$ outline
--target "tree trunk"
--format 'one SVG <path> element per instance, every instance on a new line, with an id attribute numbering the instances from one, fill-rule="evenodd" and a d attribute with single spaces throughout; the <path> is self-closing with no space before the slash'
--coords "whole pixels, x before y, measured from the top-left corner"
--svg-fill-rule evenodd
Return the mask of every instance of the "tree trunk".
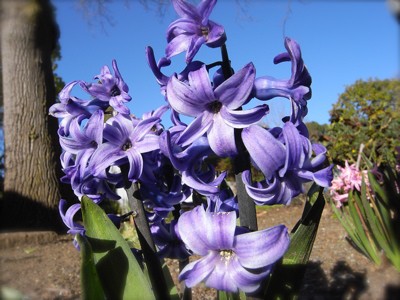
<path id="1" fill-rule="evenodd" d="M 0 19 L 1 25 L 1 53 L 3 78 L 5 164 L 4 198 L 1 202 L 1 216 L 0 220 L 2 228 L 53 229 L 58 229 L 61 223 L 58 213 L 58 203 L 60 199 L 60 170 L 57 134 L 57 120 L 48 116 L 48 110 L 55 100 L 55 92 L 51 58 L 51 54 L 57 42 L 58 36 L 58 28 L 54 20 L 52 8 L 48 0 L 0 0 L 0 6 L 2 15 Z"/>

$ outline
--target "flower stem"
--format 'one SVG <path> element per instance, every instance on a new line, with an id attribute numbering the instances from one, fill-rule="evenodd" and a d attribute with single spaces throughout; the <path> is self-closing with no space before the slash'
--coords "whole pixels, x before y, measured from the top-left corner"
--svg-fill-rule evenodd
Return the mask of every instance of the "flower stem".
<path id="1" fill-rule="evenodd" d="M 236 186 L 237 190 L 237 197 L 239 205 L 239 211 L 240 225 L 248 228 L 252 231 L 258 230 L 256 211 L 254 201 L 250 198 L 246 192 L 244 184 L 242 180 L 242 172 L 250 168 L 250 158 L 248 153 L 243 143 L 241 136 L 241 129 L 235 129 L 235 140 L 236 146 L 238 150 L 238 155 L 233 159 L 234 165 Z M 232 68 L 230 62 L 227 49 L 226 44 L 221 45 L 222 66 L 222 70 L 225 78 L 225 80 L 232 76 L 234 73 Z"/>
<path id="2" fill-rule="evenodd" d="M 149 276 L 155 295 L 156 299 L 170 299 L 167 285 L 164 276 L 160 276 L 163 272 L 161 262 L 157 255 L 155 246 L 150 230 L 143 204 L 137 183 L 133 183 L 128 187 L 126 188 L 130 209 L 138 213 L 137 214 L 134 219 L 136 229 L 146 265 L 148 270 Z"/>

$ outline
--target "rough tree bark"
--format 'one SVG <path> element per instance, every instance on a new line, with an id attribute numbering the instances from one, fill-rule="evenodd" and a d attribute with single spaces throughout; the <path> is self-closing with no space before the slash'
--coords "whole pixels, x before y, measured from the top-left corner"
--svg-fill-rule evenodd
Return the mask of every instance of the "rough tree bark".
<path id="1" fill-rule="evenodd" d="M 57 42 L 58 36 L 58 28 L 55 22 L 51 5 L 49 0 L 0 0 L 1 24 L 1 53 L 3 78 L 4 118 L 5 162 L 4 198 L 2 201 L 0 223 L 3 229 L 13 227 L 27 227 L 33 229 L 58 229 L 60 225 L 60 218 L 58 214 L 58 203 L 60 199 L 60 171 L 57 137 L 57 120 L 48 116 L 48 109 L 55 100 L 55 93 L 51 59 L 51 54 Z"/>

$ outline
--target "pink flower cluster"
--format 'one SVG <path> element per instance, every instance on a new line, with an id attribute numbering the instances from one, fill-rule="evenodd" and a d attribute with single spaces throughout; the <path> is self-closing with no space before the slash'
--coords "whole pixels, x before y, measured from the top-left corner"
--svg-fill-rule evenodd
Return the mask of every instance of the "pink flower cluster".
<path id="1" fill-rule="evenodd" d="M 355 189 L 359 191 L 361 190 L 362 179 L 364 174 L 364 178 L 368 187 L 368 182 L 367 171 L 362 171 L 358 170 L 357 166 L 354 164 L 349 165 L 348 161 L 346 159 L 345 163 L 345 167 L 337 166 L 339 173 L 332 181 L 332 184 L 330 188 L 330 194 L 335 203 L 337 208 L 340 208 L 344 202 L 347 202 L 348 196 L 349 191 L 353 191 Z"/>

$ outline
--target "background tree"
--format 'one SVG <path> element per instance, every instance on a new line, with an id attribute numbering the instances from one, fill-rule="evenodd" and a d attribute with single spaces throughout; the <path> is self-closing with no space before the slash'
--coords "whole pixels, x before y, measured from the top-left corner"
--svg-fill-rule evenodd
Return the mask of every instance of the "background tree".
<path id="1" fill-rule="evenodd" d="M 307 127 L 309 132 L 309 136 L 312 143 L 316 143 L 325 144 L 328 138 L 327 135 L 328 125 L 326 124 L 320 124 L 314 121 L 310 122 L 305 123 Z"/>
<path id="2" fill-rule="evenodd" d="M 54 12 L 49 0 L 1 0 L 0 4 L 1 14 L 1 50 L 4 110 L 5 167 L 4 190 L 4 197 L 1 201 L 1 228 L 18 226 L 25 227 L 57 228 L 60 223 L 58 213 L 58 203 L 60 199 L 60 182 L 59 147 L 57 147 L 57 120 L 48 116 L 48 108 L 53 104 L 56 97 L 54 83 L 51 56 L 57 45 L 59 33 L 54 17 Z"/>
<path id="3" fill-rule="evenodd" d="M 399 138 L 400 126 L 400 80 L 396 79 L 390 80 L 379 80 L 357 81 L 352 85 L 347 87 L 344 93 L 342 93 L 330 112 L 330 124 L 328 128 L 328 142 L 327 144 L 330 155 L 334 163 L 342 164 L 345 159 L 352 161 L 356 159 L 361 142 L 365 144 L 364 153 L 378 164 L 386 163 L 394 161 L 395 146 L 399 146 L 400 142 Z"/>

